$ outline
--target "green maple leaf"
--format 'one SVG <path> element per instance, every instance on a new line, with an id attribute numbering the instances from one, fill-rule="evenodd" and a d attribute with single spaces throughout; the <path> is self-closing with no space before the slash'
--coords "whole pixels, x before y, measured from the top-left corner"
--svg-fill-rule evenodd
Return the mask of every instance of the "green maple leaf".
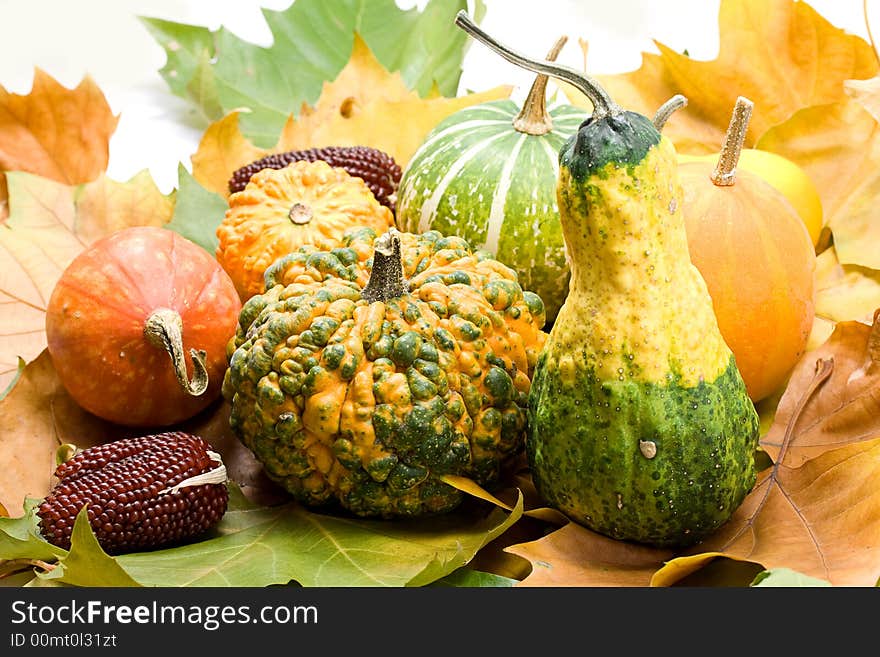
<path id="1" fill-rule="evenodd" d="M 0 559 L 58 559 L 55 569 L 38 575 L 39 584 L 86 586 L 266 586 L 295 582 L 303 586 L 382 586 L 387 587 L 424 586 L 441 580 L 469 562 L 479 550 L 514 524 L 523 514 L 522 496 L 511 512 L 496 507 L 487 513 L 454 512 L 440 517 L 396 522 L 360 519 L 314 513 L 293 502 L 278 506 L 257 506 L 248 501 L 235 485 L 230 484 L 230 506 L 220 523 L 205 536 L 187 545 L 109 557 L 101 548 L 82 510 L 76 518 L 69 552 L 56 548 L 38 536 L 31 503 L 25 516 L 17 520 L 0 519 Z M 496 580 L 487 574 L 459 573 L 443 584 L 461 586 L 499 585 Z"/>
<path id="2" fill-rule="evenodd" d="M 232 110 L 245 107 L 251 111 L 241 116 L 241 132 L 261 148 L 272 146 L 289 115 L 298 113 L 303 103 L 314 104 L 320 95 L 324 82 L 333 80 L 346 64 L 352 51 L 355 31 L 361 35 L 380 61 L 389 71 L 399 71 L 407 86 L 424 96 L 436 88 L 444 96 L 456 96 L 468 39 L 463 31 L 452 29 L 455 13 L 468 8 L 466 0 L 430 0 L 423 9 L 400 10 L 393 0 L 297 0 L 284 11 L 261 10 L 274 40 L 271 46 L 264 47 L 244 41 L 224 26 L 214 32 L 207 28 L 148 17 L 139 17 L 148 30 L 166 51 L 167 62 L 160 72 L 173 92 L 193 102 L 208 120 L 215 120 Z M 478 0 L 474 14 L 478 21 L 486 11 L 482 1 Z"/>

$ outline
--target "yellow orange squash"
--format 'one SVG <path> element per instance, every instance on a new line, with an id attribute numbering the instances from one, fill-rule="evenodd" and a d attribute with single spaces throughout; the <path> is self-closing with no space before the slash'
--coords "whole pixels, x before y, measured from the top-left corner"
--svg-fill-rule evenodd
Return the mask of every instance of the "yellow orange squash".
<path id="1" fill-rule="evenodd" d="M 372 228 L 381 234 L 395 223 L 392 211 L 378 201 L 364 180 L 321 160 L 313 161 L 299 161 L 280 169 L 266 168 L 253 175 L 243 190 L 229 196 L 229 207 L 216 233 L 219 241 L 216 258 L 232 279 L 242 301 L 264 291 L 264 273 L 267 267 L 277 259 L 308 244 L 323 250 L 331 250 L 341 245 L 342 235 L 349 229 L 361 227 Z"/>
<path id="2" fill-rule="evenodd" d="M 824 222 L 822 203 L 818 190 L 808 175 L 799 165 L 779 154 L 755 148 L 743 148 L 737 163 L 737 172 L 747 171 L 759 176 L 783 193 L 798 213 L 807 228 L 814 246 L 818 243 Z M 698 161 L 708 162 L 714 167 L 718 154 L 699 155 L 678 154 L 679 163 Z"/>
<path id="3" fill-rule="evenodd" d="M 683 190 L 683 209 L 691 258 L 707 283 L 721 333 L 731 349 L 750 396 L 754 402 L 765 398 L 784 384 L 791 369 L 805 350 L 815 313 L 814 300 L 815 254 L 812 240 L 799 214 L 780 191 L 757 174 L 736 167 L 752 105 L 750 100 L 741 97 L 737 102 L 726 140 L 717 164 L 704 160 L 679 164 L 679 175 Z"/>

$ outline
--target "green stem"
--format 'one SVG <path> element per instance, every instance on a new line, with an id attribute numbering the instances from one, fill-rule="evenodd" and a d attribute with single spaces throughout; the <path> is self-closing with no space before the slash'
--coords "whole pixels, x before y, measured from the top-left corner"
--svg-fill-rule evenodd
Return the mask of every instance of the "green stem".
<path id="1" fill-rule="evenodd" d="M 361 294 L 362 298 L 370 303 L 377 301 L 385 301 L 402 296 L 408 292 L 408 285 L 403 272 L 400 239 L 396 228 L 391 228 L 375 241 L 372 267 L 369 280 Z"/>
<path id="2" fill-rule="evenodd" d="M 586 95 L 594 106 L 593 117 L 597 119 L 621 113 L 621 108 L 616 105 L 604 89 L 593 79 L 573 69 L 547 61 L 530 59 L 495 40 L 475 24 L 464 10 L 460 10 L 456 16 L 455 23 L 467 33 L 512 63 L 536 73 L 548 75 L 569 83 Z"/>

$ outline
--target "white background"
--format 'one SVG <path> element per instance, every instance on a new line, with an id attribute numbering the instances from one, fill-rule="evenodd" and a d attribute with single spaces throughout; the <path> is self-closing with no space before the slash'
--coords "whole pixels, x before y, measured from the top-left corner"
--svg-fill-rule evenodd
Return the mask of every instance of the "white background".
<path id="1" fill-rule="evenodd" d="M 178 162 L 191 169 L 190 159 L 205 128 L 188 103 L 172 94 L 158 72 L 165 62 L 165 53 L 136 17 L 150 16 L 218 29 L 222 25 L 244 39 L 268 47 L 271 36 L 260 9 L 284 10 L 292 0 L 0 0 L 0 86 L 13 93 L 29 93 L 35 66 L 41 68 L 67 87 L 74 87 L 88 74 L 97 82 L 120 121 L 110 145 L 109 177 L 124 181 L 142 169 L 149 169 L 163 193 L 176 188 Z M 487 11 L 481 27 L 522 52 L 542 57 L 560 34 L 570 38 L 558 61 L 582 68 L 583 58 L 577 39 L 589 40 L 589 73 L 620 73 L 640 67 L 642 51 L 656 52 L 653 39 L 699 59 L 714 59 L 718 49 L 718 0 L 485 0 Z M 517 96 L 525 93 L 534 76 L 518 69 L 474 42 L 465 58 L 460 90 L 483 90 L 499 84 L 517 84 Z M 868 39 L 862 0 L 812 0 L 809 4 L 834 25 Z M 875 35 L 880 33 L 880 1 L 868 0 L 868 17 Z M 397 0 L 401 8 L 422 7 L 425 1 Z"/>

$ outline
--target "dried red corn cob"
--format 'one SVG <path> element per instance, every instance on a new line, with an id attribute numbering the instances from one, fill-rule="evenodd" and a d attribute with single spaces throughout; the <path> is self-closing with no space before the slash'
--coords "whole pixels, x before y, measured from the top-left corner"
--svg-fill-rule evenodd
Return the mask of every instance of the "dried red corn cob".
<path id="1" fill-rule="evenodd" d="M 226 473 L 219 455 L 209 450 L 211 446 L 200 437 L 182 432 L 165 433 L 129 438 L 85 449 L 57 467 L 55 474 L 59 481 L 37 509 L 40 532 L 48 542 L 69 550 L 71 533 L 77 514 L 86 503 L 89 522 L 102 548 L 110 555 L 172 545 L 198 535 L 217 523 L 226 511 L 229 494 L 225 485 Z M 211 474 L 192 481 L 187 480 L 207 473 Z"/>
<path id="2" fill-rule="evenodd" d="M 228 185 L 231 193 L 241 191 L 256 172 L 265 168 L 280 169 L 294 162 L 304 160 L 309 161 L 322 160 L 335 167 L 343 168 L 349 175 L 362 178 L 379 202 L 393 210 L 394 206 L 395 196 L 402 173 L 401 168 L 389 154 L 374 148 L 363 146 L 333 146 L 329 147 L 290 151 L 268 155 L 236 170 L 230 179 Z"/>

